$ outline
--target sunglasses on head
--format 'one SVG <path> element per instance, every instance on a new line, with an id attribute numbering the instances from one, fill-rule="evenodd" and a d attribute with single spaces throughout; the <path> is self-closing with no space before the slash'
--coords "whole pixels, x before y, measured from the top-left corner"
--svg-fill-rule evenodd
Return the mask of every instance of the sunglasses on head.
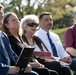
<path id="1" fill-rule="evenodd" d="M 31 27 L 37 26 L 36 27 L 39 25 L 36 23 L 28 23 L 27 25 Z"/>

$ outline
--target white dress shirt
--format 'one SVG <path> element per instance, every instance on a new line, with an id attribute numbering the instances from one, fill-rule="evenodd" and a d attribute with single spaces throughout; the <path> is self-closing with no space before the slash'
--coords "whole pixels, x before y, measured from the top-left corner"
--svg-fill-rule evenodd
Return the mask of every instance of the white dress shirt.
<path id="1" fill-rule="evenodd" d="M 58 56 L 58 58 L 63 58 L 69 56 L 69 55 L 65 50 L 63 47 L 63 46 L 58 35 L 50 31 L 49 30 L 50 36 L 50 37 L 52 40 L 56 48 Z M 39 37 L 44 43 L 48 49 L 49 51 L 49 53 L 50 51 L 53 57 L 52 49 L 47 36 L 47 32 L 40 28 L 37 32 L 36 30 L 36 33 L 34 35 Z M 40 51 L 39 47 L 36 45 L 36 47 L 35 51 Z M 43 50 L 46 51 L 45 47 L 43 45 Z"/>

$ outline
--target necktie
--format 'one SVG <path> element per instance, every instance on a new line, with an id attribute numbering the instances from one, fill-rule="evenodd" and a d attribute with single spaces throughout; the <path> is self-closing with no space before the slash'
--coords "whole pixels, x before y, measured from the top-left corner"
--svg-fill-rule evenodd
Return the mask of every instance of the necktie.
<path id="1" fill-rule="evenodd" d="M 58 57 L 56 48 L 49 35 L 49 33 L 47 33 L 48 39 L 52 49 L 53 55 L 56 57 Z"/>

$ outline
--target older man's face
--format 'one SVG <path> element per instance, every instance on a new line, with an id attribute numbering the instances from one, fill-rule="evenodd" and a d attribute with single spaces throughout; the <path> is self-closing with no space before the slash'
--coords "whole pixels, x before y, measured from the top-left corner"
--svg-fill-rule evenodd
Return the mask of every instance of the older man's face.
<path id="1" fill-rule="evenodd" d="M 4 15 L 3 9 L 0 9 L 0 25 L 4 24 L 3 23 L 3 19 Z"/>

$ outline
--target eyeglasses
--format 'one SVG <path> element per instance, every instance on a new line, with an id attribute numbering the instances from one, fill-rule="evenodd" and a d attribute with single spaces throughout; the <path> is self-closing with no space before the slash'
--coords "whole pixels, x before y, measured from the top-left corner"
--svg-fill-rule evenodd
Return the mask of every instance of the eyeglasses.
<path id="1" fill-rule="evenodd" d="M 31 27 L 37 26 L 36 27 L 39 25 L 36 23 L 28 23 L 27 25 Z"/>

